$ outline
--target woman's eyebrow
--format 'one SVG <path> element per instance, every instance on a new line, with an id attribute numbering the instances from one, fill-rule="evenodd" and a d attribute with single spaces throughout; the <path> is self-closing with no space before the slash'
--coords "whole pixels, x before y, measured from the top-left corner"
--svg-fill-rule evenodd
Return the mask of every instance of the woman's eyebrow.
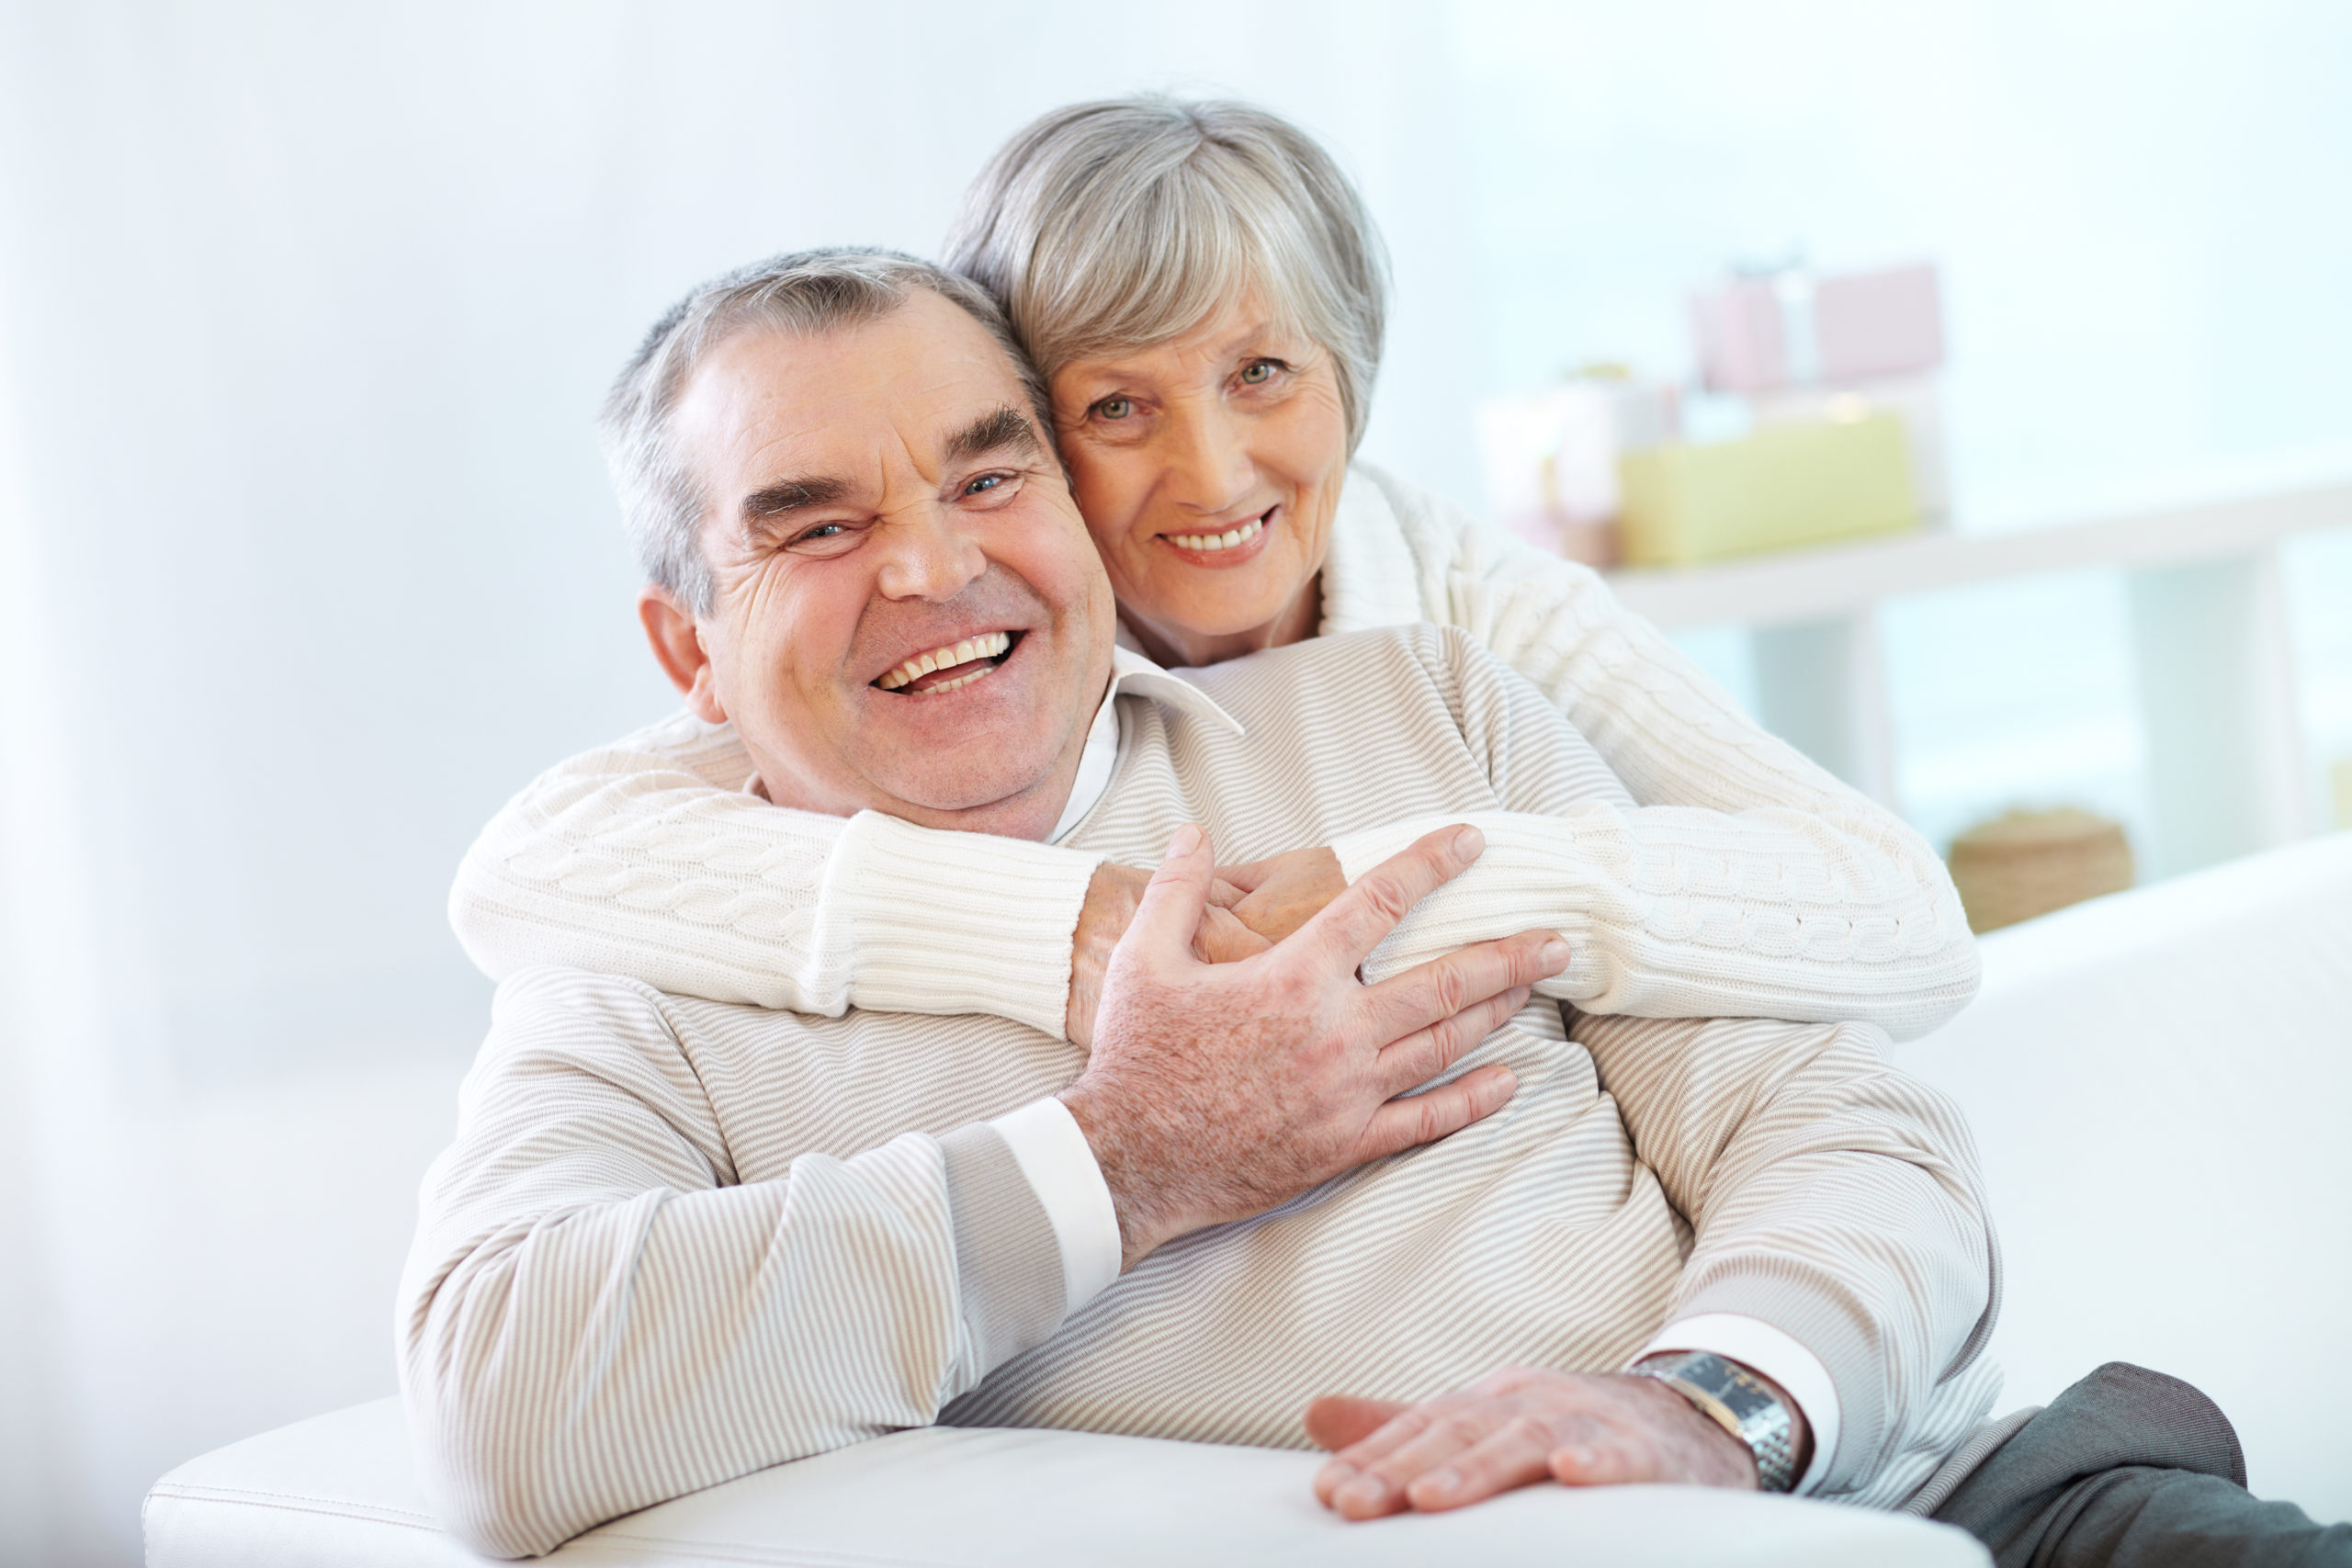
<path id="1" fill-rule="evenodd" d="M 960 463 L 993 453 L 1016 452 L 1032 457 L 1043 453 L 1044 447 L 1032 420 L 1008 404 L 981 416 L 947 438 L 944 447 L 949 463 Z"/>

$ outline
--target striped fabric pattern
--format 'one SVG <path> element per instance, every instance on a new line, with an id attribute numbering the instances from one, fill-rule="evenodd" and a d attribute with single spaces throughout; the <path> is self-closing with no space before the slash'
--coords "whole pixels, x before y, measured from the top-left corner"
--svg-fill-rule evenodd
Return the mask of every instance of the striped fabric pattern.
<path id="1" fill-rule="evenodd" d="M 1666 1322 L 1711 1311 L 1760 1317 L 1813 1348 L 1836 1381 L 1844 1425 L 1823 1494 L 1886 1506 L 1916 1487 L 1983 1416 L 1998 1377 L 1980 1357 L 1996 1299 L 1996 1266 L 1966 1132 L 1942 1097 L 1883 1065 L 1874 1026 L 1600 1018 L 1537 1000 L 1457 1067 L 1508 1062 L 1521 1086 L 1505 1111 L 1447 1141 L 1351 1172 L 1256 1219 L 1193 1235 L 1161 1250 L 1062 1322 L 1060 1263 L 1049 1222 L 986 1121 L 1060 1089 L 1084 1067 L 1077 1047 L 1008 1020 L 853 1010 L 835 1020 L 665 995 L 629 978 L 538 968 L 503 985 L 489 1041 L 464 1092 L 458 1140 L 429 1173 L 400 1314 L 401 1368 L 427 1483 L 451 1526 L 488 1551 L 540 1552 L 602 1519 L 764 1466 L 936 1418 L 1297 1447 L 1305 1402 L 1328 1391 L 1418 1398 L 1515 1362 L 1613 1371 Z M 1181 821 L 1198 820 L 1235 856 L 1343 837 L 1405 812 L 1538 814 L 1623 808 L 1624 792 L 1566 719 L 1460 632 L 1422 626 L 1312 642 L 1203 672 L 1200 682 L 1250 734 L 1125 696 L 1119 770 L 1076 836 L 1101 853 L 1150 861 Z M 994 908 L 940 897 L 931 908 L 943 951 Z"/>
<path id="2" fill-rule="evenodd" d="M 1901 1040 L 1928 1032 L 1964 1006 L 1979 979 L 1974 942 L 1942 862 L 1910 827 L 1759 728 L 1686 655 L 1616 601 L 1598 573 L 1534 549 L 1366 465 L 1355 466 L 1341 496 L 1322 581 L 1326 635 L 1425 620 L 1461 626 L 1523 675 L 1589 739 L 1634 798 L 1611 821 L 1529 852 L 1544 864 L 1564 849 L 1580 874 L 1542 883 L 1520 926 L 1567 903 L 1562 927 L 1595 964 L 1571 979 L 1585 1010 L 1677 1017 L 1757 1016 L 1875 1021 Z M 752 768 L 733 731 L 682 716 L 550 769 L 507 805 L 468 852 L 451 894 L 450 919 L 469 953 L 493 978 L 548 964 L 628 974 L 672 993 L 836 1015 L 848 1007 L 946 1014 L 985 1011 L 1049 1032 L 1062 1029 L 1072 930 L 1102 845 L 1041 845 L 916 829 L 866 813 L 850 820 L 769 809 L 741 791 Z M 948 953 L 932 943 L 924 910 L 942 888 L 996 910 Z M 1530 886 L 1521 879 L 1473 894 L 1473 881 L 1428 913 L 1442 927 L 1459 898 L 1514 899 Z M 1362 695 L 1352 694 L 1333 716 L 1342 733 Z"/>

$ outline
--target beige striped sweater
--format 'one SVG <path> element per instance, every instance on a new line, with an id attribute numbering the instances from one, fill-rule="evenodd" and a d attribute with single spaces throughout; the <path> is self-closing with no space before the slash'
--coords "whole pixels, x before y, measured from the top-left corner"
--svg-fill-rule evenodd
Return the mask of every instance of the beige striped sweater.
<path id="1" fill-rule="evenodd" d="M 1900 1501 L 1968 1434 L 1998 1386 L 1981 1356 L 1997 1298 L 1996 1260 L 1967 1132 L 1946 1100 L 1882 1063 L 1874 1026 L 1602 1019 L 1538 1000 L 1459 1066 L 1508 1062 L 1521 1086 L 1503 1112 L 1440 1144 L 1358 1169 L 1258 1218 L 1183 1237 L 1069 1312 L 1062 1253 L 1045 1207 L 991 1120 L 1054 1093 L 1083 1067 L 1082 1053 L 1053 1035 L 1000 1018 L 854 1011 L 831 1019 L 665 995 L 632 979 L 537 968 L 502 986 L 490 1037 L 464 1090 L 458 1139 L 429 1173 L 399 1314 L 401 1365 L 428 1485 L 451 1526 L 492 1552 L 538 1553 L 600 1520 L 764 1466 L 930 1421 L 1062 1427 L 1224 1442 L 1303 1446 L 1303 1405 L 1322 1392 L 1424 1397 L 1513 1361 L 1613 1371 L 1668 1323 L 1727 1313 L 1773 1325 L 1815 1354 L 1834 1381 L 1840 1422 L 1820 1492 L 1881 1506 Z M 1248 735 L 1136 695 L 1117 700 L 1124 741 L 1111 786 L 1075 834 L 1093 852 L 1149 863 L 1180 822 L 1198 819 L 1237 857 L 1360 834 L 1396 818 L 1515 813 L 1562 821 L 1624 807 L 1623 791 L 1560 712 L 1455 629 L 1423 626 L 1309 642 L 1195 675 Z M 932 901 L 930 942 L 951 960 L 994 904 Z"/>
<path id="2" fill-rule="evenodd" d="M 1599 575 L 1488 529 L 1437 499 L 1361 464 L 1349 474 L 1323 577 L 1325 634 L 1424 620 L 1463 627 L 1532 682 L 1597 748 L 1632 798 L 1518 851 L 1508 825 L 1490 837 L 1501 853 L 1430 903 L 1423 918 L 1438 930 L 1461 918 L 1556 924 L 1577 955 L 1562 991 L 1586 1011 L 1655 1017 L 1760 1017 L 1877 1022 L 1901 1040 L 1928 1032 L 1964 1006 L 1978 983 L 1975 946 L 1943 863 L 1913 829 L 1756 727 L 1683 653 L 1615 600 Z M 1106 845 L 1087 839 L 1055 846 L 916 829 L 873 813 L 844 819 L 770 808 L 741 792 L 752 766 L 733 731 L 680 716 L 549 770 L 504 807 L 466 855 L 451 896 L 451 919 L 469 954 L 494 979 L 541 963 L 633 975 L 668 992 L 835 1015 L 847 1007 L 938 1013 L 985 1012 L 1060 1032 L 1078 911 Z M 927 913 L 943 888 L 993 911 L 943 954 Z"/>

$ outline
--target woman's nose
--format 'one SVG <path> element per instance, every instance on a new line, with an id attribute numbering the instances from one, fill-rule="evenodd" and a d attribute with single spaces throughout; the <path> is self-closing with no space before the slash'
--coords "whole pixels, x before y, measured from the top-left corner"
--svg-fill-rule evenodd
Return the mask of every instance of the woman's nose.
<path id="1" fill-rule="evenodd" d="M 1211 403 L 1173 410 L 1165 425 L 1166 479 L 1171 497 L 1184 506 L 1210 514 L 1222 513 L 1246 498 L 1252 480 L 1253 468 L 1240 422 L 1227 410 Z"/>
<path id="2" fill-rule="evenodd" d="M 987 558 L 978 541 L 957 525 L 956 518 L 939 510 L 893 522 L 883 543 L 887 553 L 877 573 L 877 588 L 886 598 L 950 599 L 987 570 Z"/>

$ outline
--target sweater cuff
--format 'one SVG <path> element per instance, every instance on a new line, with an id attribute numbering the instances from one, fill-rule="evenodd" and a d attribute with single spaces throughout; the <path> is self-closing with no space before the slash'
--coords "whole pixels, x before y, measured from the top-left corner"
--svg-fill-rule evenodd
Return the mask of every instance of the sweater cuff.
<path id="1" fill-rule="evenodd" d="M 1791 1490 L 1800 1495 L 1815 1490 L 1838 1445 L 1840 1414 L 1835 1384 L 1819 1358 L 1789 1333 L 1763 1320 L 1736 1314 L 1719 1312 L 1682 1317 L 1662 1328 L 1633 1359 L 1634 1364 L 1652 1355 L 1672 1351 L 1706 1351 L 1739 1364 L 1776 1383 L 1803 1415 L 1811 1433 L 1812 1448 L 1806 1469 Z"/>
<path id="2" fill-rule="evenodd" d="M 868 1010 L 941 1014 L 980 1012 L 1017 1021 L 1059 1039 L 1065 1033 L 1074 931 L 1100 854 L 1025 840 L 922 828 L 875 811 L 852 817 L 830 862 L 812 940 L 817 951 L 846 954 L 851 1004 Z"/>

